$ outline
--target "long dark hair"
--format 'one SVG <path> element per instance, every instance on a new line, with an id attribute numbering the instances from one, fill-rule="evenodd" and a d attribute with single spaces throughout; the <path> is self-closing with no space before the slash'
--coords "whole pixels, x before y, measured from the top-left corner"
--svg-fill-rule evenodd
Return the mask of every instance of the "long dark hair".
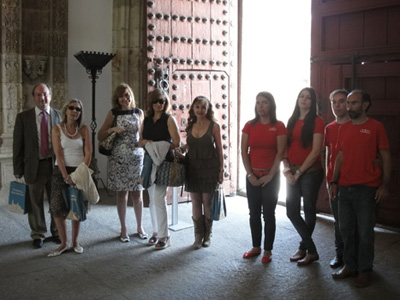
<path id="1" fill-rule="evenodd" d="M 194 111 L 193 107 L 199 102 L 203 102 L 203 101 L 207 102 L 208 107 L 206 115 L 206 118 L 212 121 L 215 121 L 214 114 L 211 102 L 210 101 L 207 97 L 203 96 L 197 96 L 193 101 L 190 107 L 189 112 L 189 116 L 186 129 L 187 134 L 189 131 L 197 121 L 197 118 L 194 112 Z"/>
<path id="2" fill-rule="evenodd" d="M 307 87 L 302 89 L 299 93 L 297 97 L 295 108 L 291 116 L 288 121 L 287 128 L 289 132 L 289 137 L 288 144 L 291 144 L 292 133 L 296 123 L 300 116 L 300 110 L 298 102 L 300 95 L 303 91 L 308 91 L 310 95 L 311 99 L 311 105 L 310 110 L 304 119 L 304 123 L 301 132 L 301 144 L 303 148 L 307 148 L 313 142 L 313 138 L 315 123 L 315 119 L 318 115 L 317 108 L 317 101 L 316 94 L 313 88 Z"/>
<path id="3" fill-rule="evenodd" d="M 266 99 L 270 102 L 271 108 L 269 114 L 270 119 L 270 123 L 271 125 L 275 125 L 277 122 L 278 121 L 276 115 L 276 103 L 274 98 L 272 94 L 268 92 L 265 91 L 259 92 L 255 98 L 262 97 Z M 256 104 L 254 109 L 255 111 L 255 118 L 250 121 L 250 124 L 253 125 L 259 121 L 260 117 L 257 112 L 256 105 L 258 104 Z"/>

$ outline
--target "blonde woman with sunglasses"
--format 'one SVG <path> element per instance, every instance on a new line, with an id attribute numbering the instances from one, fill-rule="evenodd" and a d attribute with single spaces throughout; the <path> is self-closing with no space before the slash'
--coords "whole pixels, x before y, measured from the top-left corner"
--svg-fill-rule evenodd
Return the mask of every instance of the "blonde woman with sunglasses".
<path id="1" fill-rule="evenodd" d="M 71 221 L 72 225 L 72 245 L 68 244 L 66 218 L 69 211 L 66 206 L 62 193 L 63 190 L 74 184 L 69 174 L 73 172 L 80 163 L 84 162 L 87 166 L 90 164 L 92 153 L 92 147 L 88 127 L 82 124 L 83 116 L 83 106 L 81 101 L 76 99 L 71 99 L 63 108 L 62 112 L 63 118 L 62 122 L 52 127 L 52 144 L 56 158 L 55 167 L 52 178 L 52 183 L 50 209 L 56 223 L 61 242 L 60 246 L 49 254 L 49 258 L 61 255 L 65 251 L 72 249 L 79 254 L 83 253 L 83 247 L 79 244 L 78 239 L 80 228 L 80 221 Z"/>

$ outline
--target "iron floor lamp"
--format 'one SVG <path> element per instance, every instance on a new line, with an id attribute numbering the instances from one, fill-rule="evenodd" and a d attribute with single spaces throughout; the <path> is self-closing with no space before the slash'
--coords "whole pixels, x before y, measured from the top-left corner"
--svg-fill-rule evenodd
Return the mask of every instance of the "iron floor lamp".
<path id="1" fill-rule="evenodd" d="M 92 149 L 93 147 L 92 161 L 91 165 L 94 170 L 94 178 L 97 187 L 97 182 L 101 181 L 106 190 L 108 195 L 108 191 L 104 183 L 101 178 L 97 176 L 99 174 L 99 170 L 97 164 L 97 160 L 95 156 L 95 143 L 97 123 L 96 124 L 95 105 L 96 104 L 95 97 L 95 90 L 96 80 L 102 72 L 103 67 L 107 65 L 115 55 L 111 53 L 104 53 L 89 51 L 79 51 L 74 55 L 77 60 L 81 63 L 86 70 L 86 73 L 88 73 L 92 83 L 92 118 L 91 122 L 90 127 L 92 131 Z"/>

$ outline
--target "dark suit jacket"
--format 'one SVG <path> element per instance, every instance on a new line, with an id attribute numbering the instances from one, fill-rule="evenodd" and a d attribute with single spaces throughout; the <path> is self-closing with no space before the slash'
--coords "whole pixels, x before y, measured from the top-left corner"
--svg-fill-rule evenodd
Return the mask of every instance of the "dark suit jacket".
<path id="1" fill-rule="evenodd" d="M 13 161 L 14 175 L 24 175 L 26 184 L 31 184 L 35 183 L 39 162 L 39 158 L 38 131 L 36 123 L 35 107 L 17 114 L 13 136 Z M 52 108 L 50 108 L 50 129 L 54 125 L 60 123 L 62 119 L 60 111 Z M 54 156 L 53 151 L 50 155 Z"/>

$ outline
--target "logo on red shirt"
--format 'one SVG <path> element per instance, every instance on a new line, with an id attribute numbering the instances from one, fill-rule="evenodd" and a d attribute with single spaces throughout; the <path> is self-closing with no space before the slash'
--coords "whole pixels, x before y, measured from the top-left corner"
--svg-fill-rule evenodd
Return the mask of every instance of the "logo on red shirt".
<path id="1" fill-rule="evenodd" d="M 370 134 L 371 133 L 370 130 L 366 129 L 361 129 L 360 131 L 361 133 Z"/>

